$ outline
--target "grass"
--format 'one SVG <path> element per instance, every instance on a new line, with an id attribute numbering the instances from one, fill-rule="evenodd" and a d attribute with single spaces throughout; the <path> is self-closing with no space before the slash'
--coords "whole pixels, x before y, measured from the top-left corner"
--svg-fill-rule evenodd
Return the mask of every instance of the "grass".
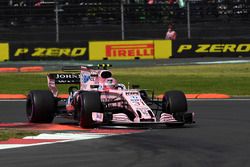
<path id="1" fill-rule="evenodd" d="M 231 64 L 227 65 L 217 65 L 183 66 L 155 67 L 151 69 L 144 68 L 124 69 L 118 69 L 114 72 L 119 77 L 121 81 L 126 82 L 130 76 L 132 81 L 139 84 L 143 87 L 154 89 L 156 89 L 158 93 L 163 92 L 167 90 L 177 89 L 182 90 L 186 93 L 224 93 L 232 95 L 250 95 L 250 64 Z M 123 72 L 126 71 L 126 73 Z"/>
<path id="2" fill-rule="evenodd" d="M 40 134 L 38 132 L 30 131 L 21 130 L 11 129 L 0 129 L 0 141 L 4 141 L 9 139 L 10 138 L 22 138 L 26 136 L 32 136 Z"/>
<path id="3" fill-rule="evenodd" d="M 179 66 L 150 67 L 130 68 L 113 68 L 112 71 L 115 78 L 120 82 L 127 85 L 128 81 L 130 85 L 137 84 L 141 86 L 141 88 L 154 89 L 157 95 L 167 90 L 171 90 L 175 89 L 184 91 L 186 93 L 223 93 L 231 95 L 250 95 L 250 63 L 244 64 L 232 64 L 210 65 L 201 65 Z M 16 93 L 27 94 L 29 90 L 40 89 L 48 89 L 47 87 L 46 72 L 40 73 L 0 73 L 1 85 L 0 93 Z M 67 93 L 67 89 L 69 85 L 60 85 L 59 90 L 63 93 Z"/>

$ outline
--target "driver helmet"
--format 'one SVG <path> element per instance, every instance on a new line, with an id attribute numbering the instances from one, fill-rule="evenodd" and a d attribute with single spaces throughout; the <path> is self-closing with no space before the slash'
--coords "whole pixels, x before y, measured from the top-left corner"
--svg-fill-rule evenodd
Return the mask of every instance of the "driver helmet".
<path id="1" fill-rule="evenodd" d="M 113 78 L 107 78 L 106 80 L 105 78 L 104 85 L 104 89 L 115 89 L 117 84 L 117 81 Z"/>

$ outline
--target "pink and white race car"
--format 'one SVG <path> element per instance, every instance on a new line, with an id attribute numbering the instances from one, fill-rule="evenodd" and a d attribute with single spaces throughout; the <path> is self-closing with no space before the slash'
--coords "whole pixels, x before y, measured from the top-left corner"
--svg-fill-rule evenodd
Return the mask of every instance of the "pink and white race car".
<path id="1" fill-rule="evenodd" d="M 136 126 L 157 125 L 175 126 L 194 123 L 194 113 L 187 113 L 187 101 L 183 92 L 179 91 L 167 91 L 161 99 L 154 98 L 154 95 L 148 96 L 147 91 L 136 88 L 131 89 L 123 84 L 119 83 L 113 78 L 110 70 L 107 68 L 111 65 L 103 64 L 104 65 L 92 66 L 82 66 L 77 68 L 75 67 L 65 67 L 63 70 L 69 73 L 52 73 L 47 75 L 49 90 L 33 90 L 28 93 L 27 100 L 26 111 L 29 122 L 36 123 L 51 123 L 55 116 L 59 116 L 76 120 L 82 128 L 91 128 L 99 126 L 108 125 Z M 58 93 L 57 84 L 69 84 L 80 85 L 78 86 L 70 86 L 68 98 L 59 98 Z"/>

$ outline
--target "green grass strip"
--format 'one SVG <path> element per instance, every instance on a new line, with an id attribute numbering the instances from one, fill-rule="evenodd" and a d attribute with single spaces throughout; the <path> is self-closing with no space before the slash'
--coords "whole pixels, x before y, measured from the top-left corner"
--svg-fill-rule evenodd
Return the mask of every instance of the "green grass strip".
<path id="1" fill-rule="evenodd" d="M 231 64 L 209 65 L 200 65 L 178 66 L 147 67 L 133 68 L 115 68 L 111 69 L 113 72 L 113 76 L 121 83 L 128 85 L 136 84 L 141 86 L 141 88 L 150 89 L 155 90 L 156 94 L 162 93 L 168 90 L 181 90 L 187 93 L 223 93 L 231 95 L 250 95 L 250 62 L 245 64 Z M 40 73 L 0 73 L 1 85 L 0 93 L 27 94 L 30 90 L 39 89 L 48 89 L 46 76 L 47 72 Z M 67 89 L 70 85 L 59 85 L 60 93 L 67 93 Z"/>
<path id="2" fill-rule="evenodd" d="M 39 134 L 38 132 L 32 131 L 19 130 L 15 129 L 0 129 L 0 141 L 4 141 L 9 139 L 12 138 L 22 138 L 26 136 L 34 136 Z"/>

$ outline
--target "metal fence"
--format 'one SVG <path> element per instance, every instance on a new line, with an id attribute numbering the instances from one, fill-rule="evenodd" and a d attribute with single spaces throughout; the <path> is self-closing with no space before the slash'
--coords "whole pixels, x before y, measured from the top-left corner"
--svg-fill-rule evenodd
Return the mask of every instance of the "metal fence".
<path id="1" fill-rule="evenodd" d="M 110 1 L 98 0 L 54 0 L 42 0 L 1 0 L 0 5 L 0 41 L 10 41 L 14 42 L 31 41 L 59 41 L 74 41 L 105 40 L 156 39 L 164 39 L 167 26 L 170 22 L 174 23 L 178 35 L 177 38 L 182 39 L 190 38 L 195 39 L 212 39 L 245 38 L 250 39 L 250 4 L 249 0 L 188 0 L 185 8 L 179 8 L 179 4 L 169 5 L 166 0 L 157 0 L 154 4 L 150 5 L 141 0 Z M 190 16 L 190 29 L 189 29 L 187 17 Z"/>

